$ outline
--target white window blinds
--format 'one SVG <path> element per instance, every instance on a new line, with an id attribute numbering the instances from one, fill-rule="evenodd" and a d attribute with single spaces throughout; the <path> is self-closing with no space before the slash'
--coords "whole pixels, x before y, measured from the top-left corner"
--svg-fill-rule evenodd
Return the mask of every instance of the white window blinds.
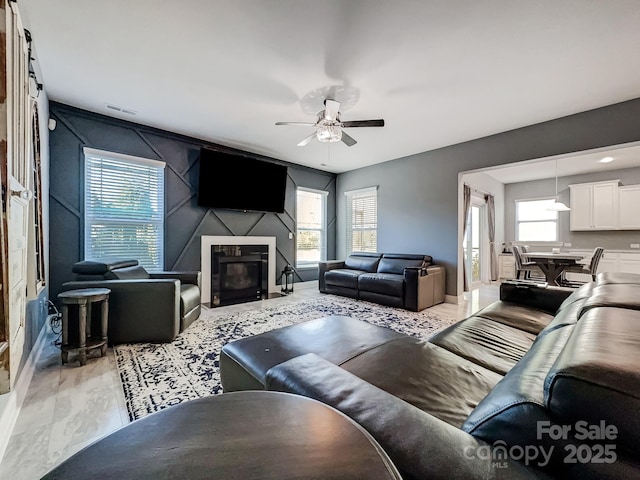
<path id="1" fill-rule="evenodd" d="M 371 187 L 369 188 L 345 192 L 347 213 L 346 217 L 347 221 L 347 252 L 377 252 L 377 187 Z"/>
<path id="2" fill-rule="evenodd" d="M 164 162 L 116 154 L 85 148 L 85 218 L 84 255 L 85 259 L 137 259 L 148 271 L 158 271 L 164 268 Z"/>
<path id="3" fill-rule="evenodd" d="M 296 239 L 296 266 L 300 268 L 317 266 L 319 261 L 326 259 L 326 207 L 328 192 L 297 187 L 296 214 L 296 228 L 297 232 Z"/>

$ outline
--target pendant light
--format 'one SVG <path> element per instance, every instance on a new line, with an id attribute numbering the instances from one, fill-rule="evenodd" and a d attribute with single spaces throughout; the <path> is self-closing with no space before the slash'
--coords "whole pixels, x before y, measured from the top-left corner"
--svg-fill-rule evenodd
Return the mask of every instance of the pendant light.
<path id="1" fill-rule="evenodd" d="M 554 202 L 549 208 L 549 210 L 558 211 L 570 211 L 570 208 L 559 200 L 558 189 L 558 181 L 557 162 L 557 158 L 555 161 L 555 193 Z"/>

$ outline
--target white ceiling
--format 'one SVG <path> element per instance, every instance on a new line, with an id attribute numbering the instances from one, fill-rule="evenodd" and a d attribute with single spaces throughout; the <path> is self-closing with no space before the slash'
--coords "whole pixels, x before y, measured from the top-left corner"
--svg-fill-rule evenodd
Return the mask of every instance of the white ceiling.
<path id="1" fill-rule="evenodd" d="M 622 146 L 610 149 L 597 149 L 596 151 L 582 152 L 575 154 L 561 156 L 557 158 L 526 161 L 482 171 L 499 181 L 505 184 L 515 183 L 550 178 L 554 178 L 556 174 L 556 161 L 557 163 L 557 175 L 561 177 L 580 174 L 640 167 L 640 144 L 631 146 Z M 606 163 L 598 162 L 605 157 L 611 157 L 613 161 Z"/>
<path id="2" fill-rule="evenodd" d="M 538 0 L 534 1 L 488 0 L 375 1 L 261 0 L 217 1 L 205 0 L 133 0 L 85 1 L 20 0 L 18 4 L 34 39 L 43 82 L 51 100 L 292 162 L 338 173 L 630 99 L 640 97 L 640 2 L 636 0 Z M 349 128 L 346 132 L 359 142 L 355 145 L 310 143 L 306 148 L 295 145 L 312 131 L 310 127 L 274 126 L 277 121 L 315 121 L 314 113 L 322 109 L 322 95 L 335 86 L 337 100 L 346 104 L 341 120 L 385 119 L 385 128 Z M 111 104 L 138 112 L 135 116 L 114 112 L 105 106 Z"/>

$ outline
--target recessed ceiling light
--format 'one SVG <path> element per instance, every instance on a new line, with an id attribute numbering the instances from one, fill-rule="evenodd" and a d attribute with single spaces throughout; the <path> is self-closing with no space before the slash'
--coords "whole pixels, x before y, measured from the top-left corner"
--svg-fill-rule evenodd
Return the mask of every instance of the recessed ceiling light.
<path id="1" fill-rule="evenodd" d="M 613 159 L 615 158 L 608 156 L 606 157 L 604 157 L 597 162 L 602 163 L 609 163 L 615 160 Z"/>

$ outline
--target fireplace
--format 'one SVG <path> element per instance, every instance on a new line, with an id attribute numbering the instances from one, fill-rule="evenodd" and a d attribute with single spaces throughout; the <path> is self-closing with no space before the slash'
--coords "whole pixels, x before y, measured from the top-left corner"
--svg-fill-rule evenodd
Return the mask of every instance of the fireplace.
<path id="1" fill-rule="evenodd" d="M 211 299 L 210 306 L 214 307 L 264 299 L 268 294 L 268 245 L 211 245 Z"/>
<path id="2" fill-rule="evenodd" d="M 279 296 L 280 288 L 276 281 L 276 238 L 268 236 L 218 236 L 202 235 L 200 238 L 200 254 L 202 278 L 201 299 L 201 303 L 208 306 L 213 304 L 211 295 L 212 291 L 212 250 L 219 252 L 220 248 L 212 249 L 213 246 L 245 247 L 268 245 L 268 265 L 267 269 L 268 287 L 268 296 Z M 215 291 L 219 291 L 218 284 Z"/>

